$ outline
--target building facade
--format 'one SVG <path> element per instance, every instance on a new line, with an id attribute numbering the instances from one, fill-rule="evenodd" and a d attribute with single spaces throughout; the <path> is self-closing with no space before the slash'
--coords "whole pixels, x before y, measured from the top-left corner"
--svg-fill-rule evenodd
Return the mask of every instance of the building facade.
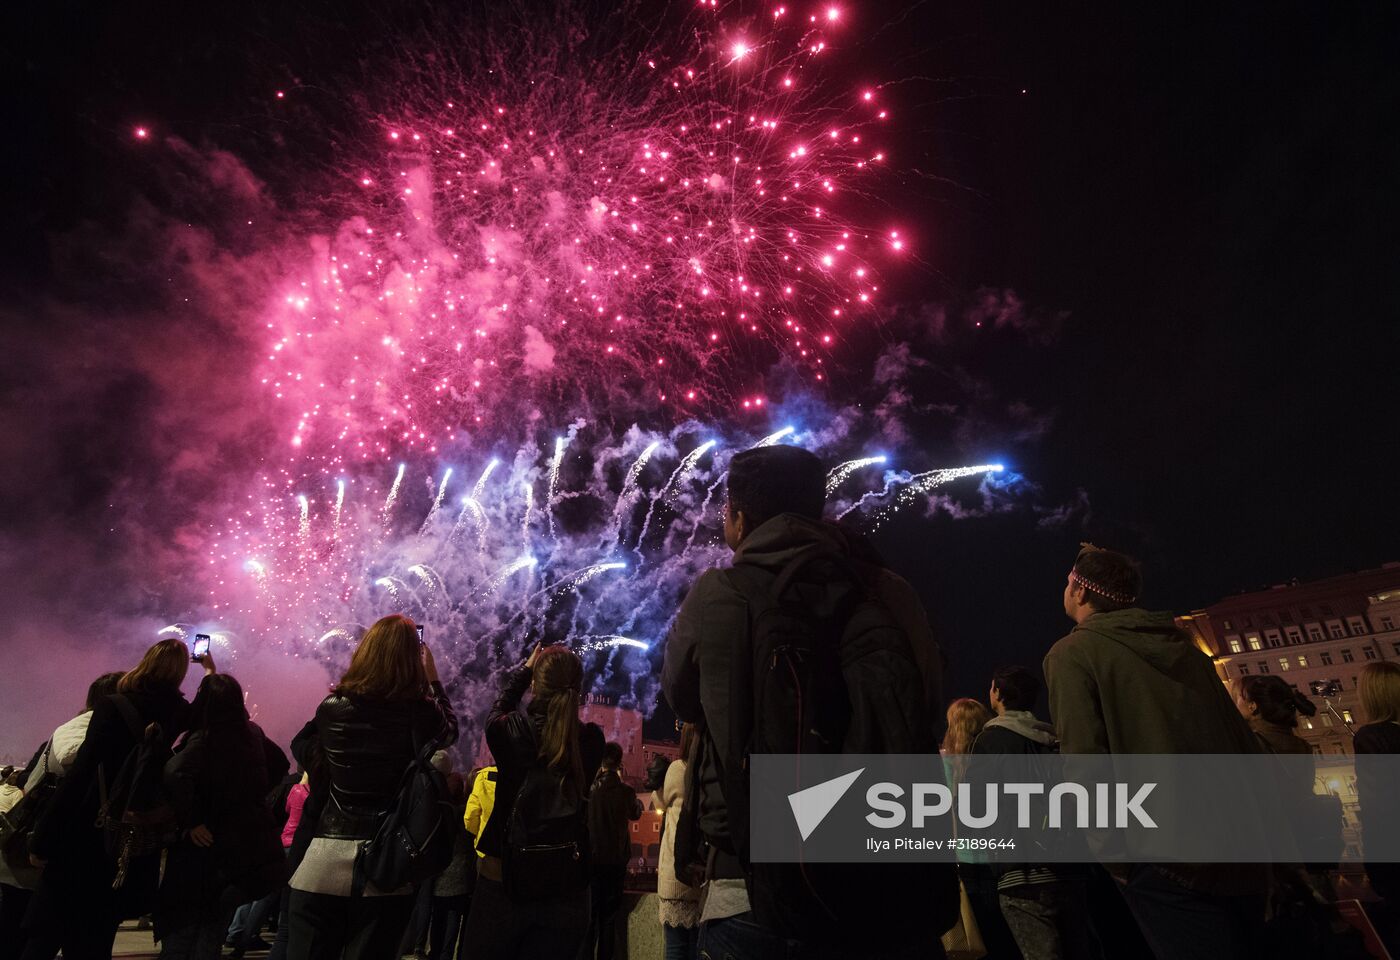
<path id="1" fill-rule="evenodd" d="M 1315 717 L 1302 719 L 1297 732 L 1321 755 L 1352 755 L 1350 725 L 1363 724 L 1357 700 L 1357 682 L 1362 666 L 1375 660 L 1400 660 L 1400 561 L 1374 569 L 1306 583 L 1290 583 L 1227 598 L 1177 619 L 1180 626 L 1188 632 L 1199 647 L 1213 657 L 1222 681 L 1229 683 L 1249 674 L 1272 674 L 1280 676 L 1314 701 L 1320 709 Z M 1325 698 L 1314 693 L 1326 684 L 1335 692 Z"/>
<path id="2" fill-rule="evenodd" d="M 1343 808 L 1344 865 L 1358 863 L 1361 855 L 1358 807 L 1353 763 L 1352 728 L 1366 723 L 1358 702 L 1358 677 L 1366 663 L 1381 660 L 1400 660 L 1400 561 L 1371 570 L 1305 583 L 1294 582 L 1227 598 L 1177 619 L 1178 625 L 1188 632 L 1197 646 L 1213 658 L 1221 680 L 1230 686 L 1244 676 L 1266 674 L 1280 676 L 1319 707 L 1315 717 L 1301 717 L 1297 731 L 1326 762 L 1320 761 L 1315 793 L 1338 796 Z"/>

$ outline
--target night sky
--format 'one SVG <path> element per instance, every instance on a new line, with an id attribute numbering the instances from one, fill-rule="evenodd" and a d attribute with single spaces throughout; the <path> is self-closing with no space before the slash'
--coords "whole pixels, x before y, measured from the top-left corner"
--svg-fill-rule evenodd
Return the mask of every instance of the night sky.
<path id="1" fill-rule="evenodd" d="M 1400 557 L 1395 388 L 1400 342 L 1400 17 L 1392 4 L 1059 4 L 990 2 L 869 5 L 851 1 L 864 40 L 858 59 L 880 80 L 921 77 L 884 88 L 901 113 L 896 155 L 908 174 L 899 204 L 920 234 L 920 263 L 897 279 L 898 306 L 886 339 L 907 338 L 928 364 L 913 381 L 930 408 L 956 392 L 969 416 L 960 424 L 929 411 L 912 445 L 1002 460 L 1036 488 L 1015 506 L 986 515 L 905 523 L 881 531 L 878 546 L 925 597 L 953 662 L 948 694 L 984 696 L 991 667 L 1008 661 L 1035 664 L 1066 627 L 1059 596 L 1080 539 L 1126 550 L 1144 561 L 1148 606 L 1190 609 L 1243 589 L 1371 567 Z M 4 49 L 0 277 L 7 375 L 0 379 L 0 436 L 11 453 L 0 475 L 0 545 L 14 609 L 33 616 L 57 604 L 77 620 L 94 611 L 128 562 L 117 544 L 77 553 L 73 583 L 38 582 L 27 568 L 39 545 L 103 530 L 104 512 L 149 452 L 128 431 L 143 415 L 147 384 L 112 383 L 98 406 L 71 400 L 49 361 L 58 332 L 33 305 L 95 291 L 70 289 L 85 233 L 127 218 L 137 198 L 156 193 L 129 132 L 139 122 L 235 153 L 257 173 L 298 141 L 289 129 L 274 150 L 257 118 L 268 89 L 290 76 L 314 86 L 319 69 L 371 69 L 387 25 L 413 15 L 409 4 L 303 3 L 211 5 L 159 2 L 130 7 L 54 1 L 13 10 Z M 977 304 L 1013 294 L 1022 307 L 1007 328 L 973 327 Z M 941 309 L 951 319 L 936 328 L 916 322 Z M 976 500 L 960 494 L 955 509 L 977 514 Z"/>

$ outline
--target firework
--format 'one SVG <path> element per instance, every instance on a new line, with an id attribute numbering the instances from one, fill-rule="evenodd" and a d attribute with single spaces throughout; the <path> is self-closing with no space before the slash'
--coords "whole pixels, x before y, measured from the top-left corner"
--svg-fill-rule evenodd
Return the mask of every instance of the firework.
<path id="1" fill-rule="evenodd" d="M 833 348 L 876 320 L 877 274 L 903 255 L 906 241 L 878 198 L 888 154 L 880 142 L 891 111 L 876 86 L 852 86 L 832 73 L 859 17 L 784 6 L 750 17 L 736 4 L 703 4 L 682 22 L 658 5 L 632 5 L 595 16 L 566 3 L 550 14 L 495 14 L 484 23 L 445 25 L 441 36 L 405 39 L 399 57 L 381 64 L 381 85 L 362 94 L 366 112 L 349 130 L 327 130 L 349 148 L 320 189 L 322 216 L 340 227 L 313 245 L 317 254 L 268 311 L 262 381 L 288 417 L 291 449 L 325 471 L 415 451 L 434 455 L 501 424 L 501 416 L 552 395 L 662 406 L 680 414 L 766 410 L 754 373 L 776 357 L 787 357 L 820 385 Z"/>

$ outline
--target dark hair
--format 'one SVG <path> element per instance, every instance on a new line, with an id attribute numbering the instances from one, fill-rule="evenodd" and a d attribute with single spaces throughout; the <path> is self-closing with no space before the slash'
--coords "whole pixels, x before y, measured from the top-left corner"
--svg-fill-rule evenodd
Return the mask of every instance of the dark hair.
<path id="1" fill-rule="evenodd" d="M 623 755 L 623 751 L 621 745 L 616 742 L 607 742 L 604 748 L 602 758 L 604 763 L 609 764 L 614 767 L 620 766 Z"/>
<path id="2" fill-rule="evenodd" d="M 249 718 L 240 684 L 234 677 L 224 674 L 210 674 L 203 678 L 191 704 L 189 729 L 193 731 L 210 728 L 215 725 L 231 722 L 246 722 Z"/>
<path id="3" fill-rule="evenodd" d="M 337 695 L 345 696 L 352 695 L 375 699 L 394 700 L 423 699 L 426 695 L 428 685 L 415 623 L 404 615 L 390 615 L 380 619 L 368 629 L 353 653 L 349 667 L 335 688 Z"/>
<path id="4" fill-rule="evenodd" d="M 1289 728 L 1297 727 L 1298 715 L 1313 716 L 1318 710 L 1310 700 L 1281 678 L 1273 675 L 1251 675 L 1241 677 L 1240 692 L 1245 701 L 1255 704 L 1258 708 L 1258 716 L 1267 723 Z"/>
<path id="5" fill-rule="evenodd" d="M 744 514 L 751 530 L 781 513 L 795 513 L 810 519 L 821 519 L 825 503 L 825 470 L 820 460 L 807 450 L 792 446 L 775 445 L 748 449 L 737 454 L 731 459 L 728 470 L 727 492 L 731 516 L 740 512 Z"/>
<path id="6" fill-rule="evenodd" d="M 1142 575 L 1137 561 L 1125 554 L 1085 544 L 1076 559 L 1073 570 L 1082 579 L 1086 594 L 1086 602 L 1098 612 L 1108 612 L 1135 606 L 1142 590 Z"/>
<path id="7" fill-rule="evenodd" d="M 94 710 L 97 704 L 107 697 L 116 694 L 119 681 L 125 675 L 121 672 L 110 672 L 100 676 L 92 682 L 87 692 L 85 704 L 87 710 Z"/>
<path id="8" fill-rule="evenodd" d="M 1005 666 L 997 669 L 992 675 L 993 687 L 997 690 L 1006 709 L 1010 710 L 1027 711 L 1032 710 L 1041 690 L 1041 683 L 1031 671 L 1021 666 Z"/>

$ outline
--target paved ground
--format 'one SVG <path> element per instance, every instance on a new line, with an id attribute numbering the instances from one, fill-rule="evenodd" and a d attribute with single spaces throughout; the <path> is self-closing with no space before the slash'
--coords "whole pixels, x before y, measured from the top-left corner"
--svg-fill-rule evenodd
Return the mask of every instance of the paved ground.
<path id="1" fill-rule="evenodd" d="M 627 950 L 625 956 L 650 960 L 661 955 L 663 951 L 657 901 L 654 893 L 642 896 L 628 894 L 625 901 L 625 908 L 629 913 L 626 923 L 620 925 L 626 928 Z M 113 956 L 124 958 L 156 958 L 159 952 L 150 930 L 138 930 L 134 921 L 122 925 L 117 935 Z M 267 956 L 266 952 L 250 951 L 246 956 L 251 960 L 261 960 Z"/>

